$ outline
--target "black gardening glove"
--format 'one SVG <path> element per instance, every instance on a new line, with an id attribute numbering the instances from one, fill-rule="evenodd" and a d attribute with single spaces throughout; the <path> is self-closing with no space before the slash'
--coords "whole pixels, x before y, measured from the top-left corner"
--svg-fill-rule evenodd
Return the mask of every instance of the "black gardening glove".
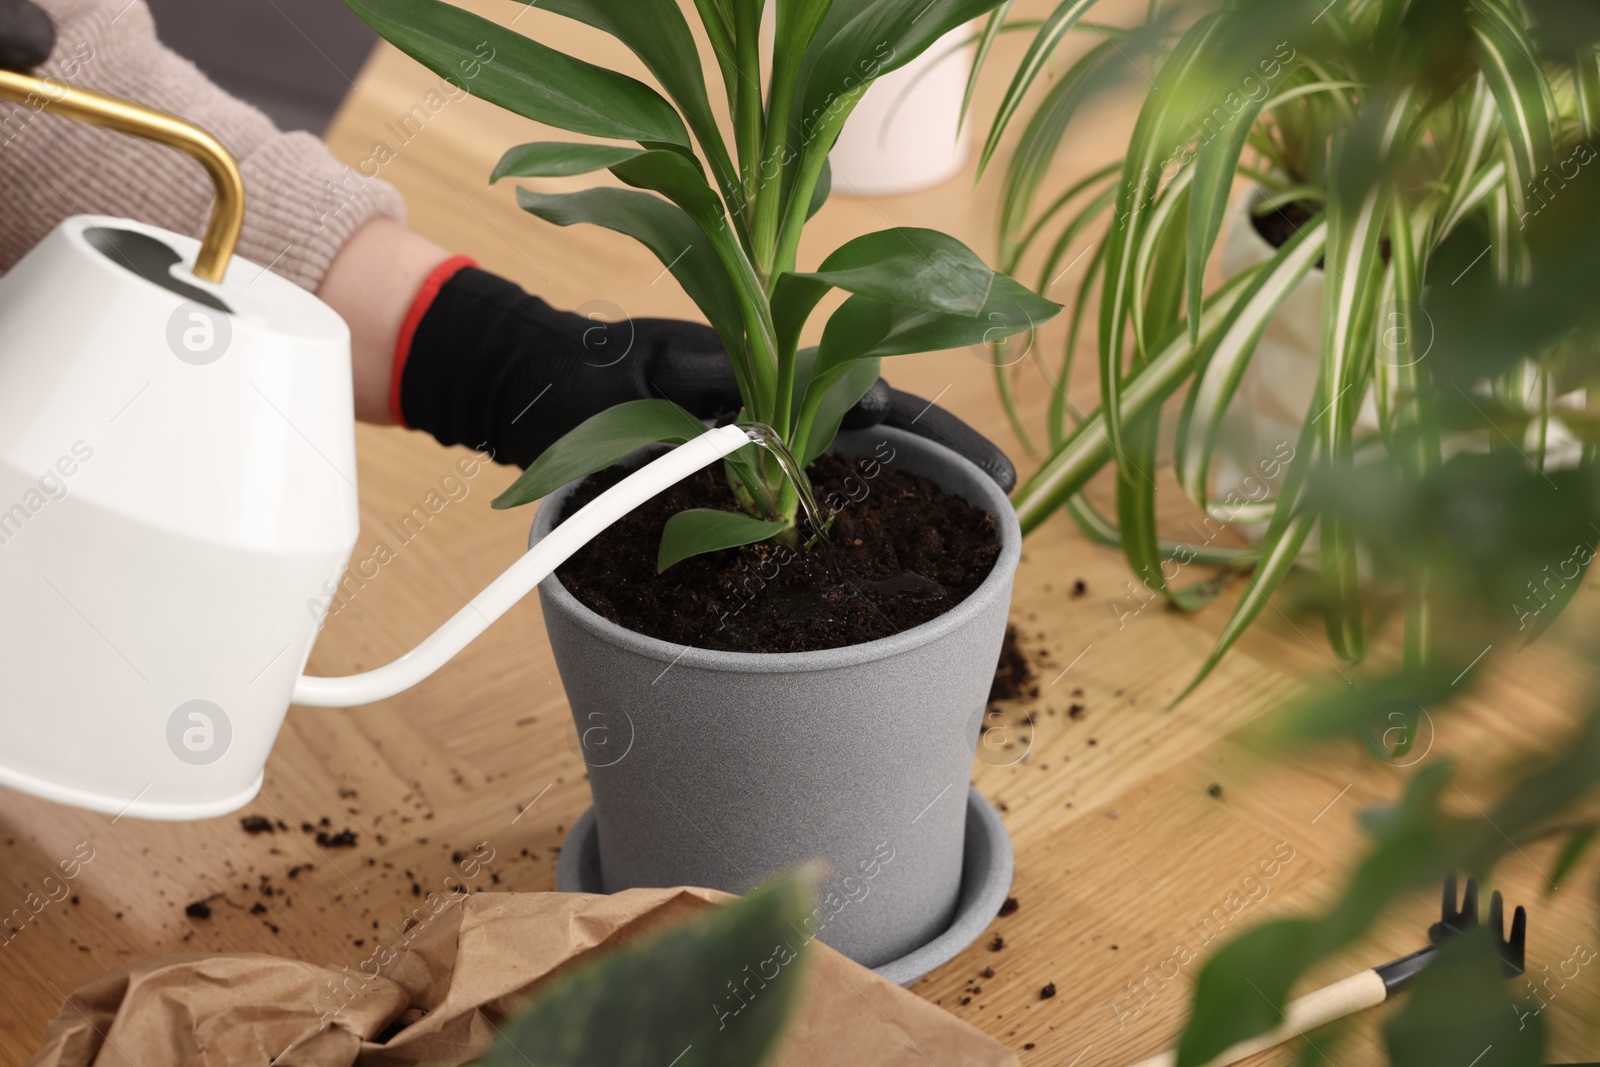
<path id="1" fill-rule="evenodd" d="M 707 325 L 669 319 L 625 319 L 613 322 L 554 309 L 508 280 L 468 266 L 446 280 L 417 323 L 403 368 L 400 385 L 400 413 L 408 426 L 430 432 L 444 444 L 464 444 L 489 453 L 498 461 L 525 467 L 556 440 L 588 418 L 617 404 L 650 397 L 666 398 L 705 420 L 736 414 L 742 405 L 736 381 L 718 335 Z M 892 389 L 881 379 L 844 418 L 843 429 L 860 429 L 882 424 L 909 430 L 960 451 L 1009 491 L 1015 484 L 1015 469 L 1000 450 L 954 416 L 911 395 Z"/>
<path id="2" fill-rule="evenodd" d="M 44 62 L 52 51 L 55 41 L 55 28 L 48 14 L 29 0 L 0 0 L 0 69 L 18 72 L 26 72 Z"/>

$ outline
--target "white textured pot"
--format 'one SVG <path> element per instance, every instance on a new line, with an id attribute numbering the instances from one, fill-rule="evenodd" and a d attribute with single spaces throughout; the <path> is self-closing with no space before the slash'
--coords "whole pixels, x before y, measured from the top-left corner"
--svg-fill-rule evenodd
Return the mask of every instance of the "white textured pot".
<path id="1" fill-rule="evenodd" d="M 1322 270 L 1314 268 L 1293 289 L 1263 333 L 1225 418 L 1214 455 L 1211 488 L 1219 497 L 1238 489 L 1256 470 L 1260 460 L 1272 456 L 1285 442 L 1292 447 L 1297 441 L 1316 386 L 1320 368 L 1324 285 Z M 1273 258 L 1277 251 L 1255 228 L 1250 217 L 1257 198 L 1248 195 L 1236 201 L 1225 226 L 1220 263 L 1225 278 L 1230 279 Z M 1357 425 L 1358 436 L 1376 431 L 1379 422 L 1371 393 L 1364 398 Z"/>
<path id="2" fill-rule="evenodd" d="M 1317 382 L 1321 358 L 1324 275 L 1320 269 L 1312 269 L 1291 292 L 1263 334 L 1226 415 L 1214 457 L 1211 486 L 1217 499 L 1238 488 L 1257 471 L 1257 465 L 1286 442 L 1292 446 L 1297 440 Z M 1257 199 L 1248 195 L 1237 201 L 1227 220 L 1220 261 L 1224 277 L 1232 279 L 1247 269 L 1270 260 L 1277 252 L 1256 230 L 1250 216 Z M 1581 442 L 1553 417 L 1546 449 L 1547 469 L 1575 466 L 1581 455 Z M 1427 359 L 1431 346 L 1432 325 L 1425 320 L 1414 324 L 1379 323 L 1386 330 L 1411 329 L 1403 342 L 1390 346 L 1397 359 Z M 1379 422 L 1374 394 L 1369 386 L 1357 418 L 1357 440 L 1377 434 Z M 1468 450 L 1487 450 L 1487 433 L 1458 436 L 1444 443 L 1445 456 Z M 1559 398 L 1554 405 L 1582 408 L 1585 394 L 1579 392 Z"/>
<path id="3" fill-rule="evenodd" d="M 969 132 L 959 124 L 961 103 L 972 68 L 974 50 L 961 44 L 972 37 L 971 26 L 962 26 L 946 34 L 910 63 L 877 79 L 863 96 L 848 119 L 830 155 L 834 193 L 866 196 L 908 193 L 938 185 L 959 173 L 967 159 Z"/>

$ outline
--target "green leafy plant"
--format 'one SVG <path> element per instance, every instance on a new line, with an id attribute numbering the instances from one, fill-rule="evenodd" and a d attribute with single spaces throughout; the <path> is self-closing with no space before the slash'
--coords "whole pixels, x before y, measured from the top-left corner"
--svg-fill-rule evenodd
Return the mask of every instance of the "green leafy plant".
<path id="1" fill-rule="evenodd" d="M 542 0 L 536 6 L 607 32 L 635 53 L 665 94 L 626 75 L 576 59 L 439 0 L 347 0 L 348 6 L 403 51 L 472 93 L 518 114 L 562 129 L 626 144 L 542 142 L 512 147 L 495 167 L 491 180 L 565 176 L 606 169 L 625 185 L 557 195 L 519 188 L 518 201 L 527 212 L 560 226 L 590 223 L 633 237 L 658 257 L 703 312 L 726 346 L 744 403 L 743 419 L 764 426 L 797 457 L 802 469 L 829 447 L 845 414 L 876 381 L 883 357 L 983 343 L 1033 328 L 1060 309 L 987 265 L 958 241 L 932 230 L 904 227 L 858 236 L 805 272 L 795 262 L 803 228 L 829 195 L 828 153 L 855 104 L 874 79 L 911 61 L 947 31 L 993 9 L 1001 0 L 775 0 L 776 32 L 770 71 L 761 70 L 759 34 L 765 0 L 696 0 L 695 9 L 720 71 L 733 144 L 724 140 L 690 26 L 675 0 Z M 683 441 L 701 430 L 697 420 L 665 399 L 623 404 L 588 420 L 552 446 L 494 503 L 503 508 L 535 501 L 571 479 L 607 467 L 645 443 Z M 796 542 L 800 491 L 773 456 L 745 449 L 729 457 L 727 477 L 743 513 L 696 509 L 670 521 L 660 565 L 697 553 L 780 537 Z M 828 319 L 817 346 L 801 348 L 801 336 L 819 303 L 835 288 L 849 294 Z"/>
<path id="2" fill-rule="evenodd" d="M 1303 456 L 1270 508 L 1263 542 L 1216 561 L 1254 570 L 1208 670 L 1298 562 L 1310 531 L 1319 529 L 1323 592 L 1312 602 L 1345 657 L 1361 656 L 1366 612 L 1400 590 L 1406 610 L 1402 655 L 1385 647 L 1346 683 L 1268 715 L 1249 735 L 1265 754 L 1309 759 L 1353 745 L 1390 764 L 1404 784 L 1395 803 L 1363 813 L 1369 845 L 1330 902 L 1310 914 L 1267 922 L 1230 939 L 1204 961 L 1179 1047 L 1178 1067 L 1199 1066 L 1233 1043 L 1280 1025 L 1288 998 L 1311 968 L 1358 943 L 1388 913 L 1461 871 L 1492 881 L 1500 861 L 1549 843 L 1548 892 L 1563 891 L 1596 838 L 1595 800 L 1600 782 L 1600 707 L 1588 700 L 1508 759 L 1500 746 L 1480 746 L 1458 762 L 1412 747 L 1424 729 L 1443 730 L 1498 665 L 1548 628 L 1584 583 L 1600 536 L 1600 470 L 1588 408 L 1552 410 L 1552 398 L 1594 383 L 1600 368 L 1600 308 L 1587 292 L 1600 269 L 1600 174 L 1586 168 L 1600 135 L 1594 6 L 1557 0 L 1352 0 L 1334 5 L 1241 1 L 1207 5 L 1187 29 L 1175 12 L 1102 42 L 1054 83 L 1022 137 L 1007 177 L 1002 268 L 1054 233 L 1043 276 L 1077 251 L 1099 214 L 1113 213 L 1089 274 L 1100 295 L 1101 407 L 1069 427 L 1064 391 L 1051 414 L 1051 457 L 1017 499 L 1027 529 L 1062 507 L 1096 536 L 1120 540 L 1137 569 L 1153 559 L 1153 439 L 1138 435 L 1186 385 L 1174 459 L 1179 482 L 1202 507 L 1215 428 L 1263 330 L 1294 283 L 1320 269 L 1327 275 L 1319 386 L 1298 445 Z M 1405 1067 L 1471 1060 L 1483 1067 L 1532 1067 L 1548 1060 L 1546 1027 L 1521 981 L 1507 982 L 1485 936 L 1449 943 L 1381 1027 L 1388 1063 Z M 1160 60 L 1125 161 L 1089 178 L 1035 215 L 1027 206 L 1072 113 L 1121 60 L 1117 53 Z M 1237 178 L 1246 180 L 1266 207 L 1303 207 L 1304 223 L 1268 262 L 1209 290 L 1202 275 Z M 1378 327 L 1385 312 L 1423 316 L 1436 331 L 1426 359 L 1394 360 Z M 1267 93 L 1230 95 L 1248 69 L 1289 41 L 1299 61 Z M 1090 475 L 1117 463 L 1118 523 L 1090 509 L 1079 492 Z M 1586 446 L 1569 469 L 1547 469 L 1541 447 L 1556 415 Z M 1559 629 L 1574 673 L 1600 662 L 1589 619 Z M 1381 416 L 1376 441 L 1358 439 L 1354 409 L 1370 391 Z M 1324 1034 L 1311 1034 L 1302 1063 L 1328 1062 Z M 1219 105 L 1231 117 L 1203 136 L 1204 117 Z M 1052 380 L 1065 390 L 1072 341 Z M 1081 17 L 1081 5 L 1067 3 L 1052 22 Z"/>
<path id="3" fill-rule="evenodd" d="M 1368 846 L 1328 906 L 1311 914 L 1268 921 L 1231 939 L 1207 958 L 1195 984 L 1191 1013 L 1179 1047 L 1178 1067 L 1203 1064 L 1236 1041 L 1276 1027 L 1293 989 L 1312 967 L 1355 944 L 1397 906 L 1436 894 L 1444 877 L 1464 871 L 1493 886 L 1502 859 L 1522 868 L 1547 843 L 1546 895 L 1561 892 L 1595 840 L 1595 798 L 1600 786 L 1600 704 L 1590 699 L 1566 712 L 1560 725 L 1509 756 L 1491 745 L 1458 763 L 1418 746 L 1456 728 L 1453 718 L 1529 634 L 1529 613 L 1554 612 L 1580 586 L 1594 551 L 1600 512 L 1600 471 L 1593 462 L 1547 475 L 1513 454 L 1462 453 L 1413 480 L 1398 459 L 1382 456 L 1341 471 L 1324 461 L 1307 488 L 1307 505 L 1320 521 L 1339 520 L 1371 561 L 1375 576 L 1400 584 L 1426 574 L 1439 612 L 1432 662 L 1398 664 L 1270 715 L 1247 735 L 1264 755 L 1312 759 L 1349 745 L 1366 750 L 1404 776 L 1396 802 L 1363 814 Z M 1549 1061 L 1549 1034 L 1532 981 L 1505 979 L 1489 938 L 1482 932 L 1447 945 L 1381 1027 L 1389 1064 L 1418 1067 L 1459 1060 L 1501 1067 L 1532 1067 Z M 1542 298 L 1460 308 L 1460 322 L 1496 336 L 1500 316 L 1523 321 Z M 1574 673 L 1600 662 L 1590 619 L 1562 629 Z M 1565 220 L 1578 241 L 1590 243 L 1600 195 L 1588 195 Z M 1552 318 L 1541 330 L 1548 337 L 1593 316 L 1586 310 Z M 1464 344 L 1443 370 L 1474 361 L 1481 350 Z M 1600 269 L 1600 255 L 1586 252 L 1569 261 L 1573 269 Z M 1312 1060 L 1328 1054 L 1321 1035 L 1311 1035 Z M 1592 321 L 1578 331 L 1586 340 L 1600 338 Z M 1570 297 L 1582 283 L 1571 282 L 1562 287 Z"/>
<path id="4" fill-rule="evenodd" d="M 793 945 L 796 931 L 813 909 L 813 891 L 803 875 L 773 881 L 732 902 L 664 932 L 585 961 L 550 981 L 500 1031 L 499 1041 L 477 1064 L 481 1067 L 659 1067 L 670 1062 L 678 1067 L 754 1067 L 770 1057 L 803 992 L 806 945 Z M 774 976 L 750 978 L 770 965 Z"/>
<path id="5" fill-rule="evenodd" d="M 1586 411 L 1555 407 L 1556 398 L 1598 379 L 1591 354 L 1567 332 L 1533 331 L 1443 375 L 1427 351 L 1461 344 L 1460 292 L 1490 303 L 1534 285 L 1531 248 L 1572 186 L 1586 180 L 1600 121 L 1600 75 L 1590 11 L 1564 0 L 1323 0 L 1226 0 L 1163 10 L 1132 31 L 1085 24 L 1094 0 L 1063 0 L 1038 30 L 1000 105 L 982 155 L 987 165 L 1061 40 L 1086 26 L 1097 43 L 1056 77 L 1027 120 L 1004 172 L 999 229 L 1000 269 L 1017 274 L 1027 256 L 1039 259 L 1039 291 L 1083 256 L 1068 337 L 1059 363 L 1038 366 L 1055 390 L 1047 420 L 1049 456 L 1014 497 L 1025 532 L 1063 508 L 1094 538 L 1119 545 L 1148 590 L 1187 611 L 1205 604 L 1222 583 L 1177 588 L 1170 575 L 1191 561 L 1250 571 L 1250 580 L 1192 690 L 1248 627 L 1298 563 L 1317 563 L 1329 643 L 1347 661 L 1364 658 L 1370 603 L 1358 580 L 1356 544 L 1340 518 L 1318 517 L 1307 502 L 1305 473 L 1319 462 L 1347 471 L 1372 447 L 1397 459 L 1411 480 L 1423 479 L 1457 446 L 1519 451 L 1538 467 L 1556 421 L 1594 446 L 1596 422 Z M 1213 456 L 1231 403 L 1265 329 L 1303 278 L 1324 276 L 1320 367 L 1292 465 L 1274 497 L 1242 507 L 1213 498 Z M 1036 201 L 1075 114 L 1136 58 L 1154 69 L 1125 157 L 1039 206 Z M 1268 261 L 1210 287 L 1204 276 L 1238 185 L 1261 213 L 1290 209 L 1304 220 Z M 1172 468 L 1185 495 L 1214 521 L 1266 525 L 1258 543 L 1244 549 L 1172 542 L 1158 537 L 1157 478 L 1164 428 L 1173 431 Z M 1080 323 L 1098 292 L 1099 405 L 1082 414 L 1067 397 Z M 1406 652 L 1426 663 L 1438 621 L 1429 572 L 1406 574 Z M 1088 480 L 1109 464 L 1116 472 L 1116 519 L 1097 512 L 1081 493 Z M 1367 396 L 1376 402 L 1379 430 L 1364 435 L 1357 416 Z M 1003 364 L 996 376 L 1014 422 L 1027 437 Z M 990 15 L 986 37 L 1002 25 L 1007 5 Z"/>

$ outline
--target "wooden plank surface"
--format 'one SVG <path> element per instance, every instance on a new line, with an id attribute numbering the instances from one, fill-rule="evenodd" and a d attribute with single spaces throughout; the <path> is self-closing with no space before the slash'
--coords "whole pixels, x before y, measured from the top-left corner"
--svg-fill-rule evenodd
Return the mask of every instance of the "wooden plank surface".
<path id="1" fill-rule="evenodd" d="M 1328 902 L 1362 848 L 1357 812 L 1398 795 L 1405 773 L 1354 750 L 1260 763 L 1226 740 L 1232 731 L 1310 685 L 1339 680 L 1320 634 L 1271 612 L 1191 700 L 1168 707 L 1210 647 L 1235 592 L 1193 618 L 1133 604 L 1120 555 L 1089 543 L 1059 516 L 1028 540 L 1013 609 L 1027 648 L 1045 656 L 1038 697 L 1008 708 L 1031 750 L 976 765 L 975 782 L 1002 810 L 1017 852 L 1016 912 L 997 920 L 989 936 L 916 986 L 916 991 L 1019 1050 L 1025 1065 L 1116 1067 L 1168 1046 L 1180 1025 L 1188 987 L 1210 938 Z M 96 973 L 149 955 L 218 950 L 259 951 L 353 966 L 396 937 L 419 897 L 462 879 L 451 855 L 488 841 L 497 857 L 471 888 L 536 891 L 554 888 L 557 846 L 590 799 L 537 606 L 530 597 L 438 675 L 397 698 L 354 711 L 293 710 L 269 765 L 263 795 L 245 810 L 291 828 L 250 836 L 235 816 L 186 825 L 114 820 L 0 792 L 0 911 L 21 904 L 60 860 L 86 855 L 68 901 L 52 902 L 0 950 L 0 1063 L 24 1060 L 69 991 Z M 510 187 L 487 188 L 486 174 L 505 147 L 544 136 L 536 125 L 442 90 L 438 79 L 384 46 L 360 75 L 329 139 L 341 158 L 400 187 L 414 227 L 560 305 L 604 316 L 693 315 L 694 309 L 652 257 L 626 240 L 591 228 L 554 229 L 517 211 Z M 336 674 L 371 668 L 405 652 L 520 554 L 531 512 L 494 512 L 487 504 L 513 472 L 488 466 L 454 482 L 464 451 L 443 449 L 422 434 L 360 428 L 361 532 L 358 554 L 392 535 L 387 525 L 442 485 L 451 502 L 329 621 L 310 663 L 313 673 Z M 1593 677 L 1560 650 L 1560 634 L 1503 662 L 1463 712 L 1439 723 L 1425 759 L 1454 755 L 1479 762 L 1550 744 Z M 1549 848 L 1510 858 L 1502 871 L 1507 896 L 1531 906 L 1530 961 L 1562 1059 L 1585 1059 L 1596 1038 L 1596 975 L 1546 980 L 1600 939 L 1581 890 L 1544 899 Z M 858 233 L 899 224 L 936 225 L 991 255 L 996 181 L 974 186 L 969 172 L 929 192 L 901 197 L 834 197 L 807 234 L 802 263 Z M 982 354 L 958 351 L 892 361 L 891 381 L 948 405 L 1030 464 L 1005 424 Z M 1131 97 L 1094 105 L 1050 181 L 1060 187 L 1119 155 L 1132 119 Z M 481 0 L 483 13 L 588 58 L 637 72 L 637 65 L 604 37 L 536 10 Z M 1419 898 L 1319 977 L 1333 978 L 1421 947 L 1436 901 Z M 976 110 L 982 127 L 1023 44 L 1016 35 L 999 43 Z M 1368 1014 L 1336 1054 L 1339 1064 L 1376 1063 L 1382 1009 Z M 1027 360 L 1015 372 L 1024 407 L 1037 420 L 1051 387 Z M 1584 596 L 1563 632 L 1593 631 L 1593 597 Z M 1462 803 L 1494 796 L 1494 782 L 1467 778 Z M 351 829 L 355 848 L 319 846 L 315 835 Z M 1092 365 L 1074 375 L 1074 397 L 1093 396 Z M 1038 342 L 1052 360 L 1063 339 L 1059 323 Z M 209 899 L 211 919 L 190 919 L 184 906 Z M 1017 15 L 1047 11 L 1044 0 L 1022 0 Z M 1109 21 L 1144 5 L 1108 5 Z M 1593 885 L 1587 865 L 1573 885 Z M 1255 1062 L 1290 1063 L 1283 1052 Z"/>

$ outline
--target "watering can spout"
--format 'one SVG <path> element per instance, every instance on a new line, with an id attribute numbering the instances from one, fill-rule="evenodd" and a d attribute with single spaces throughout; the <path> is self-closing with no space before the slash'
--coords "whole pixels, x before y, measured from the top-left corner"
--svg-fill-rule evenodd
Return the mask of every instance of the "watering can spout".
<path id="1" fill-rule="evenodd" d="M 375 702 L 398 694 L 433 674 L 588 542 L 628 512 L 665 489 L 752 442 L 748 431 L 731 425 L 710 430 L 634 472 L 563 522 L 413 650 L 388 665 L 355 675 L 335 678 L 300 676 L 293 692 L 294 704 L 319 707 L 346 707 Z"/>

